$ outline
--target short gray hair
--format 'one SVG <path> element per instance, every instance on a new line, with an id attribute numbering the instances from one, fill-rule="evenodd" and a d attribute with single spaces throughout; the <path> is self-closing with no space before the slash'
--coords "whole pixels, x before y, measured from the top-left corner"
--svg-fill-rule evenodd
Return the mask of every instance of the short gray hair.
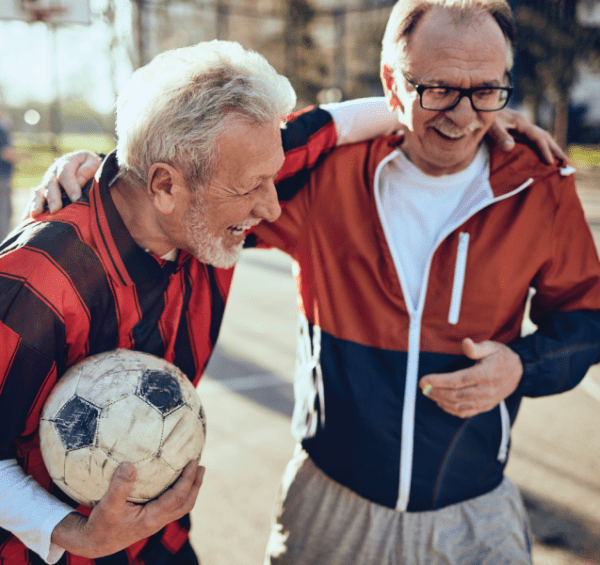
<path id="1" fill-rule="evenodd" d="M 507 42 L 507 58 L 506 71 L 509 72 L 512 67 L 514 54 L 516 47 L 516 31 L 514 19 L 511 8 L 506 0 L 399 0 L 395 5 L 388 20 L 382 43 L 381 65 L 386 65 L 393 69 L 404 63 L 405 52 L 409 40 L 421 18 L 435 6 L 449 10 L 457 24 L 469 22 L 474 18 L 484 13 L 491 15 L 499 26 Z"/>
<path id="2" fill-rule="evenodd" d="M 240 116 L 257 125 L 284 120 L 296 104 L 296 95 L 288 79 L 278 74 L 262 55 L 245 49 L 239 43 L 215 40 L 162 53 L 145 66 L 137 70 L 117 98 L 116 132 L 118 137 L 117 156 L 123 179 L 135 185 L 146 186 L 150 166 L 155 163 L 164 162 L 178 169 L 191 190 L 207 185 L 215 174 L 218 157 L 217 150 L 218 137 L 231 117 Z"/>

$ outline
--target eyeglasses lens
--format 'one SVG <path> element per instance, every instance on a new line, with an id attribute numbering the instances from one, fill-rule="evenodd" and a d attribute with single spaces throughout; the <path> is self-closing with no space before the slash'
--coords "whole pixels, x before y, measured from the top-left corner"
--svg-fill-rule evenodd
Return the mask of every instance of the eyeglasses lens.
<path id="1" fill-rule="evenodd" d="M 456 104 L 461 94 L 459 91 L 446 88 L 439 88 L 436 87 L 424 89 L 422 95 L 422 104 L 424 108 L 435 110 L 444 110 L 450 108 Z M 482 88 L 473 92 L 471 98 L 473 107 L 477 110 L 486 111 L 491 111 L 500 109 L 504 107 L 508 98 L 508 94 L 507 90 Z"/>

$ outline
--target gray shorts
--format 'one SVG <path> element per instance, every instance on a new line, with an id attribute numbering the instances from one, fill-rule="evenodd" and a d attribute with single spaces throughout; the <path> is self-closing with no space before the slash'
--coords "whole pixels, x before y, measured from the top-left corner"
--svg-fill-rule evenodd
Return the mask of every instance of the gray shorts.
<path id="1" fill-rule="evenodd" d="M 264 564 L 331 565 L 531 565 L 531 536 L 528 519 L 518 490 L 507 478 L 493 491 L 470 500 L 434 511 L 404 513 L 370 502 L 331 479 L 319 470 L 303 450 L 298 449 L 286 469 L 274 511 L 274 517 Z"/>

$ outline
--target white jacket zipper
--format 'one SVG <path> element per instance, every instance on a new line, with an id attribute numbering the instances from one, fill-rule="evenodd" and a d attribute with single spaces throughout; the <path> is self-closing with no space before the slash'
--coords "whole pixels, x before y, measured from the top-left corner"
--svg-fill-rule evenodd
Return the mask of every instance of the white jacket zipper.
<path id="1" fill-rule="evenodd" d="M 469 233 L 463 232 L 459 234 L 459 238 L 457 256 L 455 267 L 452 294 L 448 318 L 448 322 L 453 325 L 457 324 L 459 318 L 466 270 L 467 253 L 469 242 Z"/>

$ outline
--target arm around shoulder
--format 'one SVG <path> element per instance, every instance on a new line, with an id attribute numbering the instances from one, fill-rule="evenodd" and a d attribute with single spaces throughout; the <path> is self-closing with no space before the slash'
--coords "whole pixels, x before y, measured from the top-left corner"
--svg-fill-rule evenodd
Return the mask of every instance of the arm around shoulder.
<path id="1" fill-rule="evenodd" d="M 535 292 L 531 304 L 531 318 L 538 328 L 533 334 L 522 337 L 509 346 L 520 356 L 525 370 L 517 391 L 526 396 L 541 396 L 559 393 L 571 389 L 582 380 L 590 366 L 600 362 L 600 263 L 592 234 L 586 222 L 582 207 L 577 195 L 573 177 L 563 170 L 551 189 L 551 195 L 556 203 L 551 237 L 548 243 L 551 247 L 550 258 L 540 271 L 534 281 Z"/>

